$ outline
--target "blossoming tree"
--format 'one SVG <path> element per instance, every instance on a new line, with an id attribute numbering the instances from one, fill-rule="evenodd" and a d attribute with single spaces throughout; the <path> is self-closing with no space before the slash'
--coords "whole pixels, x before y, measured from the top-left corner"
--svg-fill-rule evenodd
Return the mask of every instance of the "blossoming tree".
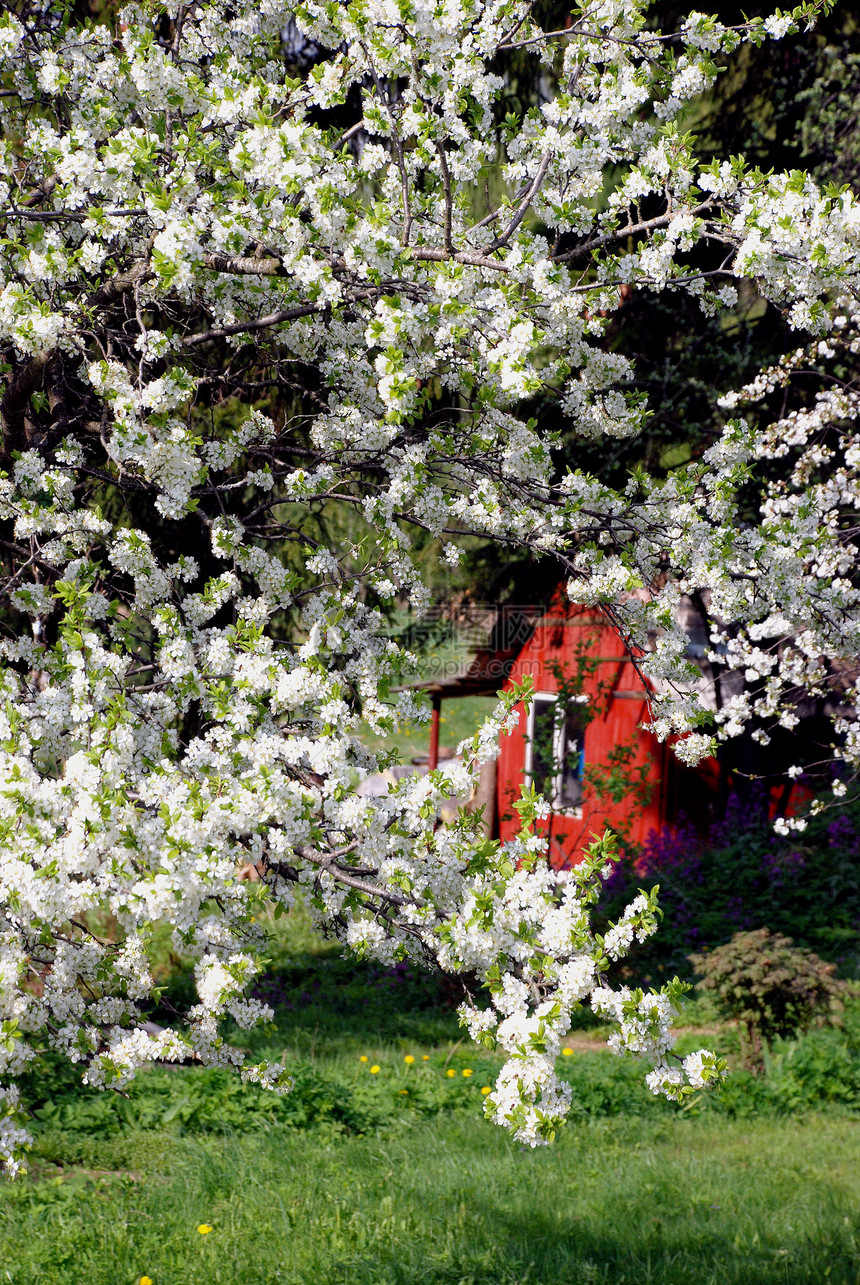
<path id="1" fill-rule="evenodd" d="M 453 563 L 470 532 L 559 559 L 575 599 L 604 605 L 661 689 L 652 721 L 691 761 L 749 722 L 791 720 L 796 691 L 819 691 L 829 666 L 860 651 L 854 529 L 860 450 L 851 430 L 857 393 L 838 391 L 773 426 L 737 417 L 703 458 L 661 480 L 640 473 L 621 491 L 557 463 L 554 436 L 539 433 L 523 408 L 536 393 L 554 396 L 565 432 L 595 441 L 638 432 L 646 413 L 631 364 L 607 348 L 603 329 L 628 290 L 688 292 L 706 313 L 733 306 L 736 279 L 752 278 L 798 330 L 799 353 L 732 398 L 752 403 L 804 361 L 823 371 L 857 349 L 860 210 L 850 193 L 732 163 L 700 163 L 683 128 L 684 112 L 736 47 L 802 31 L 821 5 L 728 28 L 700 13 L 666 34 L 647 22 L 645 0 L 586 0 L 558 30 L 541 31 L 526 0 L 197 0 L 142 0 L 92 22 L 69 0 L 11 0 L 0 16 L 0 306 L 2 594 L 0 855 L 1 1157 L 13 1172 L 26 1139 L 13 1077 L 46 1043 L 80 1063 L 90 1085 L 119 1086 L 147 1060 L 194 1056 L 285 1092 L 282 1068 L 247 1064 L 219 1033 L 224 1017 L 252 1025 L 268 1010 L 243 994 L 265 953 L 261 905 L 288 906 L 299 889 L 319 924 L 380 959 L 411 958 L 481 979 L 490 1002 L 461 1009 L 470 1033 L 509 1055 L 485 1110 L 530 1145 L 550 1137 L 570 1098 L 553 1067 L 573 1009 L 585 1001 L 619 1023 L 612 1047 L 651 1057 L 653 1091 L 680 1098 L 722 1073 L 708 1053 L 672 1060 L 673 988 L 657 995 L 604 985 L 607 966 L 655 927 L 655 905 L 641 895 L 603 939 L 591 931 L 588 913 L 612 845 L 598 837 L 590 859 L 563 881 L 545 867 L 531 824 L 542 803 L 524 792 L 521 838 L 504 846 L 486 842 L 470 818 L 437 827 L 438 799 L 464 791 L 510 715 L 503 703 L 456 762 L 374 800 L 357 796 L 354 782 L 376 764 L 356 735 L 361 718 L 379 733 L 423 713 L 402 683 L 413 661 L 386 637 L 381 608 L 397 594 L 427 603 L 411 552 L 417 531 L 433 535 Z M 762 679 L 713 721 L 692 685 L 673 611 L 679 593 L 708 590 L 716 662 Z M 197 957 L 197 1003 L 174 1029 L 151 1039 L 142 1026 L 153 983 L 147 951 L 156 924 Z M 530 56 L 547 89 L 540 104 L 500 119 L 508 58 Z M 340 537 L 327 539 L 320 514 L 342 514 Z M 848 727 L 841 752 L 854 762 L 860 737 Z M 251 861 L 261 881 L 236 878 Z"/>

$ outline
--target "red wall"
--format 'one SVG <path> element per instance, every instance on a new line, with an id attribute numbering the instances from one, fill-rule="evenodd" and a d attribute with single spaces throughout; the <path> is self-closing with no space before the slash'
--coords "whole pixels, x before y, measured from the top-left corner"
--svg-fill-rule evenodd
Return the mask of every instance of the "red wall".
<path id="1" fill-rule="evenodd" d="M 600 765 L 614 745 L 632 741 L 635 746 L 635 765 L 650 763 L 651 800 L 625 831 L 635 845 L 644 844 L 650 832 L 674 821 L 678 811 L 706 807 L 710 789 L 706 774 L 682 768 L 666 745 L 638 726 L 647 715 L 645 687 L 615 630 L 594 610 L 571 605 L 567 610 L 556 606 L 536 625 L 532 637 L 519 654 L 505 688 L 530 676 L 536 692 L 557 692 L 558 686 L 552 667 L 560 664 L 567 674 L 574 674 L 576 657 L 584 648 L 599 661 L 596 672 L 585 680 L 584 691 L 594 699 L 600 685 L 609 683 L 612 695 L 583 733 L 585 767 Z M 618 827 L 629 817 L 630 805 L 599 798 L 586 785 L 581 816 L 555 815 L 540 827 L 547 833 L 551 862 L 558 866 L 577 863 L 593 836 L 602 834 L 606 826 Z M 519 795 L 525 769 L 527 716 L 522 709 L 518 728 L 502 739 L 497 782 L 497 800 L 500 838 L 514 838 L 519 823 L 511 804 Z"/>

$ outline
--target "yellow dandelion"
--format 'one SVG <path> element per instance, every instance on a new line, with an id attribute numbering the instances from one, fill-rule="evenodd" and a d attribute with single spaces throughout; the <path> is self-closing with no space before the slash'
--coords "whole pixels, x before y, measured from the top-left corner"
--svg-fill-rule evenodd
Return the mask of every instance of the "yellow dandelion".
<path id="1" fill-rule="evenodd" d="M 210 1224 L 203 1223 L 197 1226 L 197 1230 L 200 1235 L 205 1235 L 209 1234 L 213 1230 Z"/>
<path id="2" fill-rule="evenodd" d="M 369 1059 L 367 1055 L 361 1055 L 359 1059 L 361 1063 L 367 1063 Z"/>
<path id="3" fill-rule="evenodd" d="M 400 1095 L 408 1095 L 408 1090 L 404 1089 L 400 1091 Z"/>
<path id="4" fill-rule="evenodd" d="M 370 1067 L 370 1074 L 376 1074 L 380 1072 L 380 1066 L 377 1064 L 375 1064 Z"/>
<path id="5" fill-rule="evenodd" d="M 453 1068 L 449 1068 L 446 1072 L 447 1077 L 451 1078 L 455 1076 L 457 1072 Z"/>
<path id="6" fill-rule="evenodd" d="M 480 1089 L 481 1094 L 485 1096 L 489 1094 L 491 1090 L 490 1086 L 482 1086 L 481 1091 Z"/>
<path id="7" fill-rule="evenodd" d="M 562 1049 L 562 1054 L 565 1056 L 572 1056 L 574 1051 L 570 1047 L 566 1047 Z"/>
<path id="8" fill-rule="evenodd" d="M 138 1285 L 153 1285 L 152 1279 L 149 1276 L 145 1275 L 140 1277 Z"/>
<path id="9" fill-rule="evenodd" d="M 465 1077 L 469 1077 L 473 1074 L 473 1070 L 470 1068 L 464 1068 L 461 1074 Z"/>
<path id="10" fill-rule="evenodd" d="M 429 1060 L 429 1055 L 423 1055 L 422 1058 L 422 1060 L 426 1062 L 427 1061 Z"/>
<path id="11" fill-rule="evenodd" d="M 416 1061 L 413 1055 L 408 1054 L 404 1056 L 404 1061 L 407 1065 L 411 1065 Z"/>

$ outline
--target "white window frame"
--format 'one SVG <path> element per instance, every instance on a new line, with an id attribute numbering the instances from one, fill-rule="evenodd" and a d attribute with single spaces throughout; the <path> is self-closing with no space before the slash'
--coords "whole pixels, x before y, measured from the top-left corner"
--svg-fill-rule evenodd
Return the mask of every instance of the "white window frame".
<path id="1" fill-rule="evenodd" d="M 552 778 L 552 799 L 549 801 L 553 815 L 581 818 L 583 814 L 582 804 L 576 808 L 562 808 L 556 805 L 554 800 L 560 800 L 562 787 L 565 720 L 554 716 L 553 725 L 553 761 L 558 767 Z M 529 708 L 526 737 L 525 781 L 530 787 L 533 783 L 534 727 L 538 701 L 550 702 L 557 710 L 559 702 L 559 694 L 555 692 L 536 691 Z M 582 756 L 584 768 L 584 732 Z M 584 771 L 580 779 L 584 778 Z"/>

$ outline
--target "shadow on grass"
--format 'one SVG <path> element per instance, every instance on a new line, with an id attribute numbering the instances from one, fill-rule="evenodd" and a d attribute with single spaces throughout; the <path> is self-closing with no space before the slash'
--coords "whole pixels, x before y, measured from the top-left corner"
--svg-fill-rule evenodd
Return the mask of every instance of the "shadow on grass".
<path id="1" fill-rule="evenodd" d="M 85 1173 L 70 1171 L 0 1190 L 0 1259 L 15 1285 L 113 1285 L 147 1275 L 160 1285 L 399 1285 L 857 1285 L 860 1214 L 859 1125 L 824 1115 L 800 1122 L 615 1118 L 569 1127 L 551 1149 L 523 1150 L 480 1118 L 446 1117 L 371 1136 L 330 1138 L 281 1130 L 215 1137 L 128 1136 L 125 1174 L 100 1174 L 98 1153 Z M 201 1222 L 214 1229 L 204 1239 L 196 1233 Z"/>
<path id="2" fill-rule="evenodd" d="M 308 955 L 282 965 L 255 988 L 254 995 L 274 1007 L 278 1031 L 295 1046 L 301 1047 L 312 1037 L 320 1050 L 367 1044 L 368 1039 L 380 1044 L 409 1041 L 428 1046 L 459 1039 L 462 1034 L 455 1009 L 462 998 L 462 988 L 452 979 L 401 964 L 388 967 L 339 956 L 321 958 Z"/>
<path id="3" fill-rule="evenodd" d="M 598 1285 L 851 1285 L 858 1281 L 858 1190 L 856 1166 L 860 1128 L 851 1123 L 843 1134 L 836 1121 L 781 1122 L 744 1128 L 736 1124 L 676 1120 L 639 1129 L 627 1120 L 571 1129 L 556 1149 L 526 1153 L 459 1121 L 448 1129 L 444 1149 L 432 1145 L 424 1156 L 436 1186 L 428 1195 L 425 1179 L 398 1177 L 392 1210 L 401 1230 L 401 1244 L 375 1247 L 375 1255 L 347 1253 L 338 1265 L 328 1264 L 325 1285 L 370 1281 L 379 1285 Z M 410 1226 L 407 1211 L 421 1209 L 421 1221 Z"/>

